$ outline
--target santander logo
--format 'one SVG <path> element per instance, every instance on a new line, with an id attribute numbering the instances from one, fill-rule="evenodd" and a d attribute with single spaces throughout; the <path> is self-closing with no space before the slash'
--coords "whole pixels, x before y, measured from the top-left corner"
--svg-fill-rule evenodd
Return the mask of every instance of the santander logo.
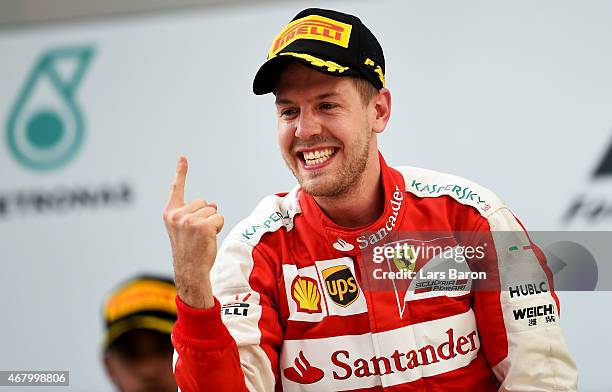
<path id="1" fill-rule="evenodd" d="M 340 238 L 338 238 L 336 242 L 331 245 L 337 250 L 340 251 L 350 251 L 354 249 L 354 245 L 351 244 Z"/>
<path id="2" fill-rule="evenodd" d="M 284 369 L 283 373 L 286 378 L 294 382 L 302 384 L 311 384 L 316 382 L 322 379 L 325 373 L 320 369 L 311 365 L 304 355 L 302 350 L 299 354 L 294 361 L 295 366 Z"/>
<path id="3" fill-rule="evenodd" d="M 367 235 L 366 234 L 359 236 L 356 240 L 360 249 L 364 249 L 379 242 L 393 230 L 397 222 L 403 202 L 404 196 L 400 188 L 396 184 L 395 189 L 393 194 L 393 198 L 389 200 L 390 206 L 390 213 L 384 226 L 374 233 Z"/>
<path id="4" fill-rule="evenodd" d="M 460 327 L 458 331 L 450 327 L 440 336 L 435 336 L 427 343 L 402 346 L 402 339 L 396 339 L 406 334 L 398 331 L 387 337 L 388 341 L 381 340 L 383 350 L 374 355 L 366 350 L 361 350 L 361 345 L 353 343 L 352 347 L 343 347 L 345 342 L 355 337 L 338 337 L 339 341 L 333 344 L 325 343 L 316 348 L 320 353 L 327 351 L 324 355 L 329 355 L 329 362 L 319 363 L 323 368 L 318 368 L 311 365 L 301 349 L 295 359 L 293 365 L 284 369 L 283 374 L 286 379 L 301 384 L 312 384 L 318 382 L 327 374 L 325 390 L 344 390 L 351 389 L 360 384 L 359 380 L 372 377 L 384 377 L 394 385 L 415 380 L 424 377 L 460 368 L 470 363 L 477 355 L 480 345 L 476 330 Z"/>
<path id="5" fill-rule="evenodd" d="M 337 367 L 333 372 L 334 380 L 345 380 L 352 377 L 360 378 L 374 376 L 383 376 L 395 373 L 409 372 L 418 367 L 425 367 L 439 362 L 450 361 L 457 357 L 465 356 L 477 351 L 479 347 L 476 338 L 477 332 L 473 331 L 465 335 L 456 336 L 454 329 L 450 328 L 446 332 L 447 339 L 436 346 L 428 344 L 418 348 L 405 351 L 395 350 L 391 353 L 383 356 L 376 356 L 369 358 L 356 358 L 347 350 L 339 350 L 332 353 L 331 362 Z"/>

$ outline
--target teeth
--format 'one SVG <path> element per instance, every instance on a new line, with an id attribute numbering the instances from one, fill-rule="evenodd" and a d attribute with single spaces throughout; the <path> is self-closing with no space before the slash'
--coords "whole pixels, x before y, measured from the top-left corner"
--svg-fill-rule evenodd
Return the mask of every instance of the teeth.
<path id="1" fill-rule="evenodd" d="M 320 164 L 328 160 L 334 152 L 334 148 L 327 148 L 320 150 L 312 151 L 303 153 L 304 160 L 305 160 L 307 165 L 315 165 Z"/>

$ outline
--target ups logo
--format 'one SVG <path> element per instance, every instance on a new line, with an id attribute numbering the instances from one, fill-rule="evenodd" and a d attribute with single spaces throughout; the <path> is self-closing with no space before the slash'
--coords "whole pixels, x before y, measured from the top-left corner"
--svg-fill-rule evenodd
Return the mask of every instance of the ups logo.
<path id="1" fill-rule="evenodd" d="M 338 305 L 343 307 L 347 307 L 357 299 L 359 295 L 359 289 L 356 280 L 348 266 L 344 265 L 340 265 L 324 269 L 322 272 L 328 294 L 332 301 Z"/>

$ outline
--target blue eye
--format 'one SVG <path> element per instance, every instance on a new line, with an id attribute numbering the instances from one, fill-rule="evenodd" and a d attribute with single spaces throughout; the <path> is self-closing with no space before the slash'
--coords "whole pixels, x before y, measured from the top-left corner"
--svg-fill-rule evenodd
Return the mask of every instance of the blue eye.
<path id="1" fill-rule="evenodd" d="M 281 111 L 281 115 L 282 117 L 289 116 L 293 115 L 297 113 L 297 110 L 295 109 L 286 109 Z"/>
<path id="2" fill-rule="evenodd" d="M 337 107 L 339 105 L 332 103 L 322 103 L 320 106 L 321 109 L 325 110 L 329 110 Z"/>

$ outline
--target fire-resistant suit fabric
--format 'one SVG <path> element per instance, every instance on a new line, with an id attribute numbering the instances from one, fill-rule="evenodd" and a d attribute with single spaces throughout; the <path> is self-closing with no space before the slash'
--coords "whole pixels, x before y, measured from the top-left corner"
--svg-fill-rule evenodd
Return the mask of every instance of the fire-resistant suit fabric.
<path id="1" fill-rule="evenodd" d="M 265 198 L 248 218 L 238 224 L 228 235 L 220 249 L 212 273 L 215 307 L 207 310 L 192 309 L 177 297 L 178 319 L 173 331 L 175 377 L 181 391 L 338 391 L 342 390 L 379 391 L 576 391 L 578 373 L 567 349 L 559 322 L 559 304 L 544 255 L 530 240 L 520 223 L 491 191 L 459 177 L 411 167 L 390 168 L 380 156 L 385 205 L 381 218 L 366 227 L 352 229 L 336 226 L 321 210 L 314 199 L 299 189 Z M 444 260 L 439 257 L 414 256 L 416 246 L 432 243 L 451 250 L 467 241 L 458 241 L 459 234 L 434 236 L 430 233 L 469 233 L 463 237 L 479 237 L 481 261 L 457 263 L 468 275 L 441 278 L 427 273 L 438 271 Z M 377 250 L 395 243 L 412 243 L 407 252 L 395 254 L 393 259 L 374 260 Z M 413 272 L 412 279 L 392 279 L 390 274 L 401 272 Z M 487 275 L 485 284 L 469 272 L 481 271 Z"/>

